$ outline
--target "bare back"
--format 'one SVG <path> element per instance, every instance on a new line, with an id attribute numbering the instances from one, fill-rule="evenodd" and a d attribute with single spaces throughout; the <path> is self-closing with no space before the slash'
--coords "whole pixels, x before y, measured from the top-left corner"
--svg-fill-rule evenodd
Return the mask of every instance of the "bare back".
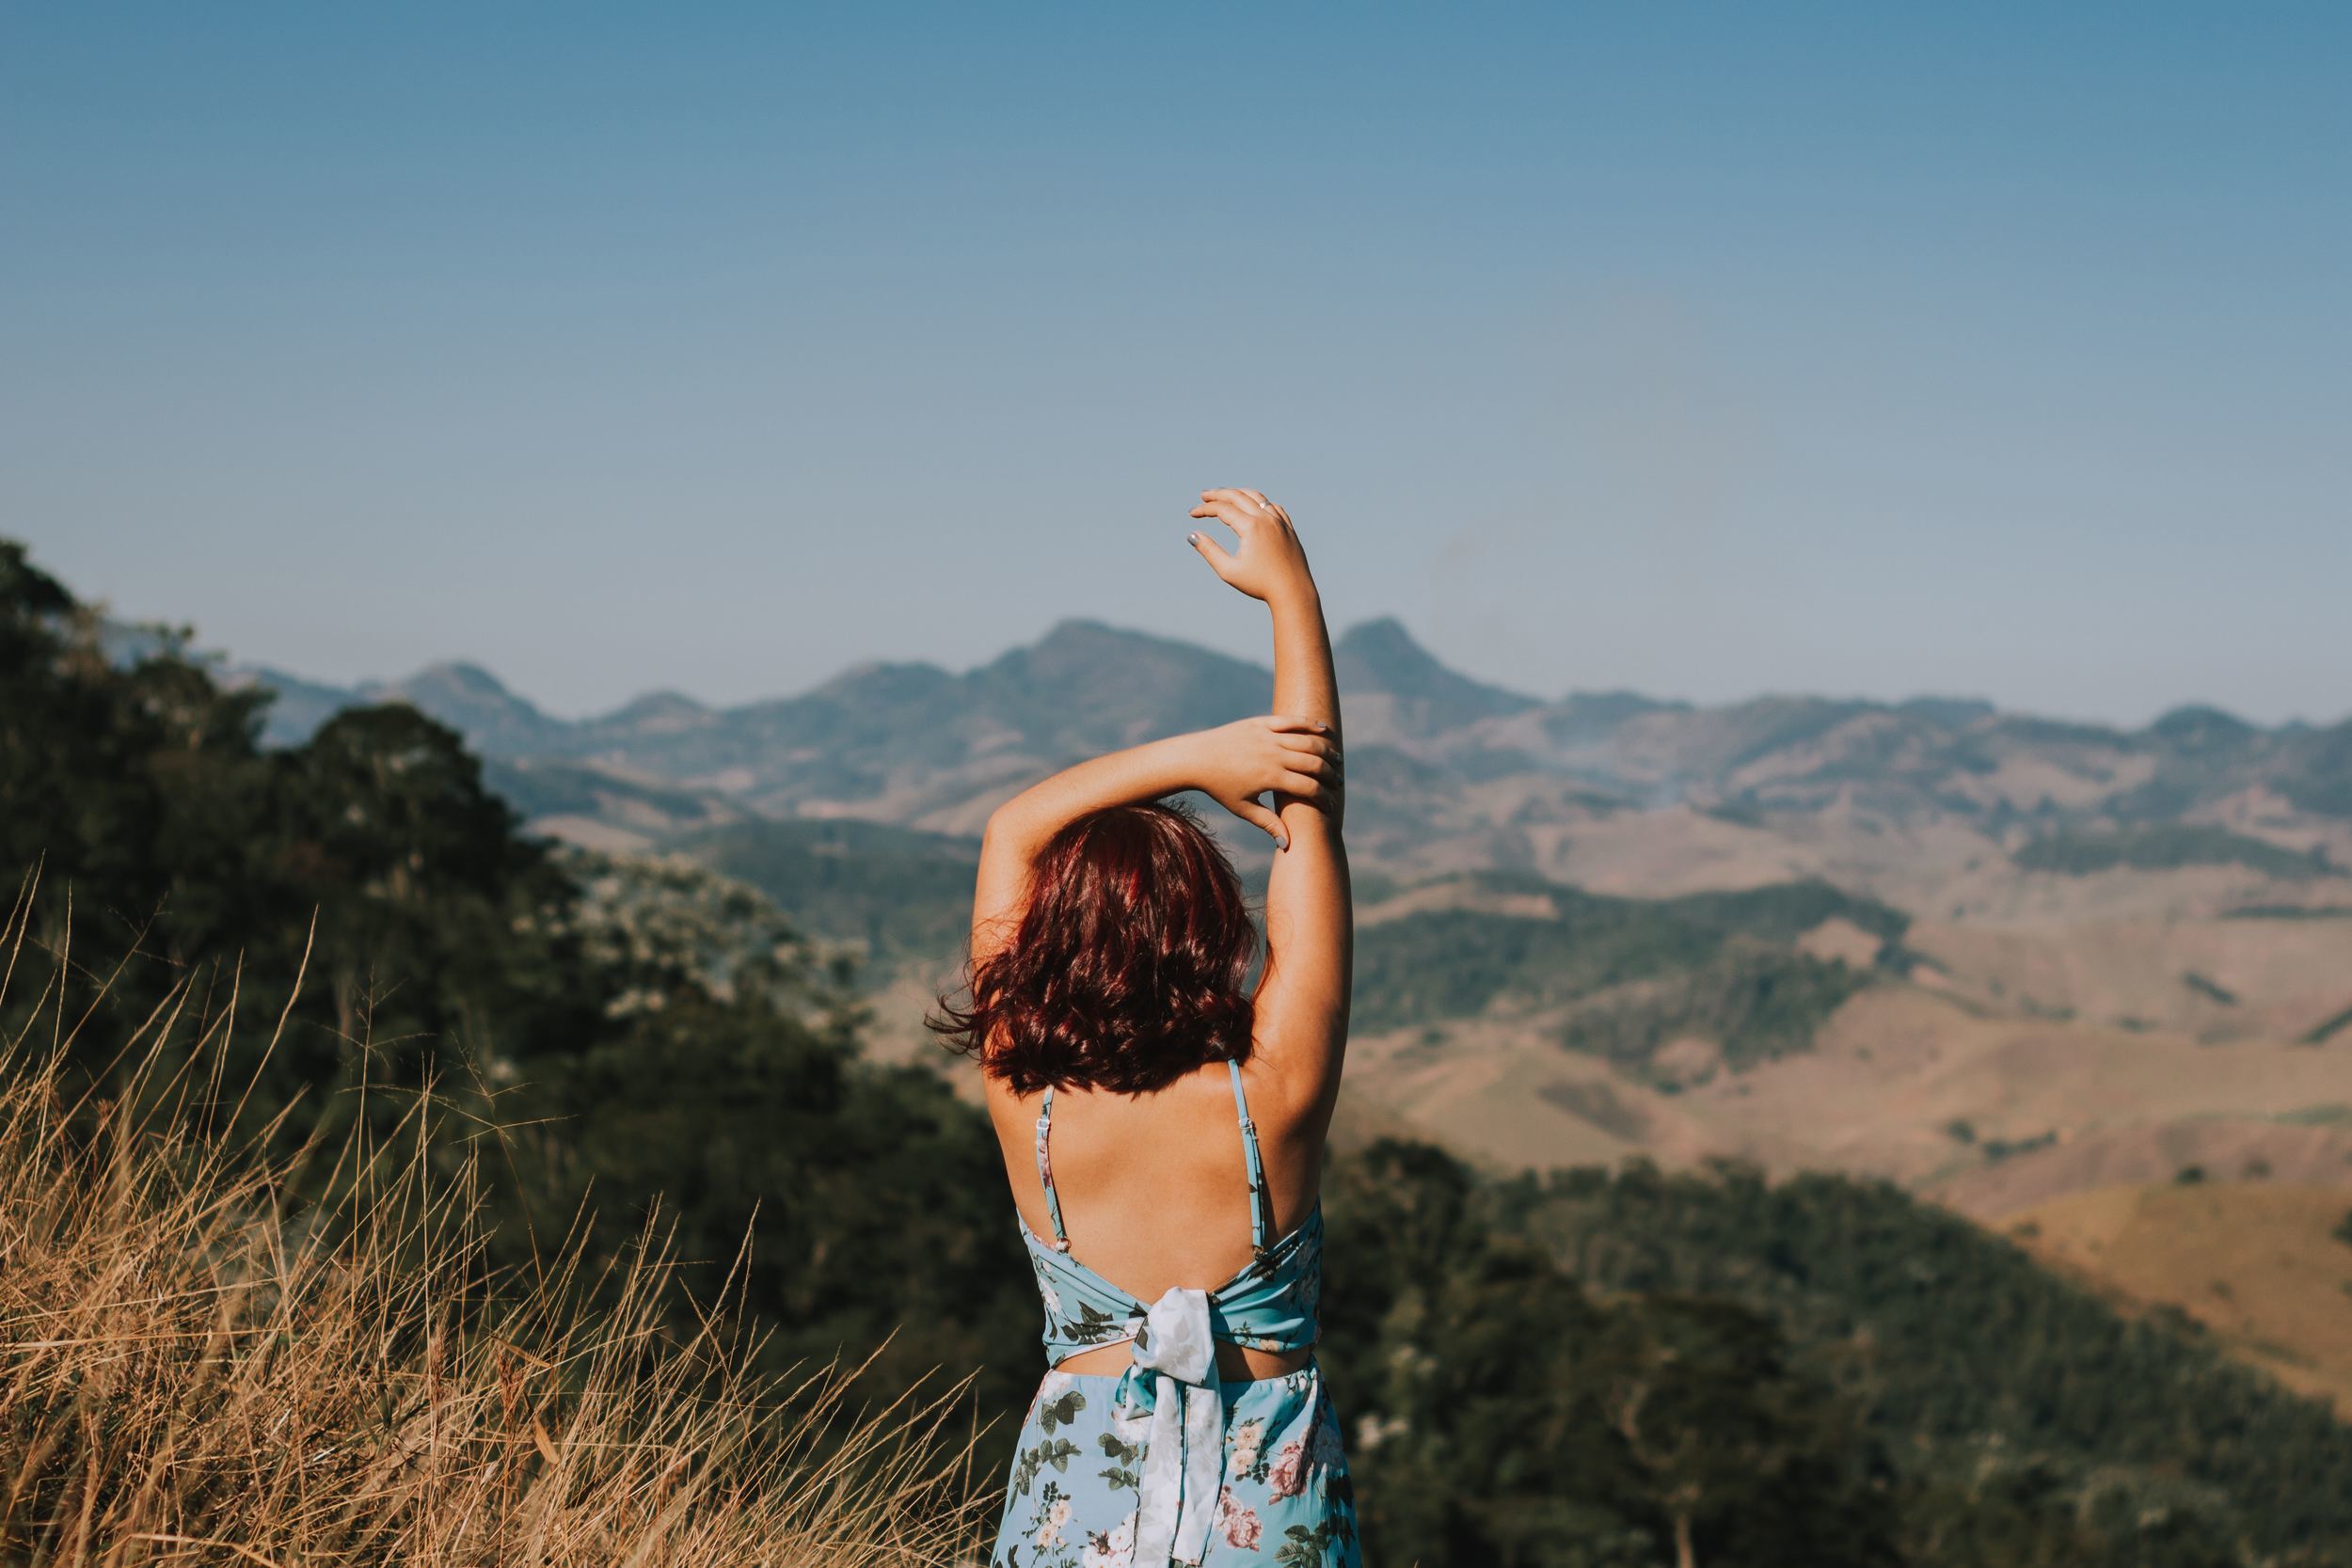
<path id="1" fill-rule="evenodd" d="M 1172 1286 L 1212 1291 L 1251 1262 L 1252 1242 L 1242 1138 L 1225 1063 L 1211 1063 L 1152 1095 L 1127 1096 L 1099 1090 L 1062 1089 L 1055 1097 L 1052 1128 L 1055 1182 L 1072 1256 L 1134 1296 L 1150 1302 Z M 1315 1201 L 1327 1110 L 1288 1104 L 1279 1085 L 1246 1066 L 1243 1075 L 1262 1155 L 1277 1236 L 1299 1225 Z M 1035 1126 L 1041 1094 L 1020 1096 L 991 1081 L 987 1100 L 1017 1209 L 1034 1235 L 1052 1235 L 1036 1161 Z M 1279 1375 L 1305 1363 L 1311 1352 L 1276 1353 L 1219 1345 L 1220 1370 L 1236 1379 Z M 1060 1365 L 1073 1371 L 1116 1371 L 1131 1357 L 1124 1345 L 1073 1355 Z"/>

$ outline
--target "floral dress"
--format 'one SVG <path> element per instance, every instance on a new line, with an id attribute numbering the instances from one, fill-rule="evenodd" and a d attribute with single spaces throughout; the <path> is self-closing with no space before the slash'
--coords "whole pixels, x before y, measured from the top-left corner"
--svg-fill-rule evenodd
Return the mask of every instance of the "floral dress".
<path id="1" fill-rule="evenodd" d="M 1148 1307 L 1072 1258 L 1047 1157 L 1053 1090 L 1047 1089 L 1037 1124 L 1036 1153 L 1055 1240 L 1048 1243 L 1021 1224 L 1046 1312 L 1044 1339 L 1050 1362 L 1104 1344 L 1131 1343 L 1132 1364 L 1117 1375 L 1047 1371 L 1019 1434 L 992 1568 L 1162 1568 L 1165 1562 L 1356 1568 L 1360 1561 L 1353 1496 L 1334 1410 L 1315 1362 L 1275 1377 L 1224 1383 L 1215 1363 L 1216 1341 L 1277 1352 L 1311 1348 L 1316 1338 L 1323 1224 L 1319 1205 L 1291 1234 L 1270 1242 L 1271 1212 L 1254 1125 L 1249 1121 L 1238 1064 L 1231 1066 L 1251 1203 L 1254 1259 L 1216 1291 L 1172 1289 Z"/>
<path id="2" fill-rule="evenodd" d="M 1272 1563 L 1283 1568 L 1354 1567 L 1359 1562 L 1353 1496 L 1332 1406 L 1318 1370 L 1311 1365 L 1279 1377 L 1222 1385 L 1225 1425 L 1218 1488 L 1208 1531 L 1205 1563 Z M 1007 1568 L 1133 1568 L 1140 1464 L 1149 1436 L 1152 1410 L 1120 1402 L 1119 1375 L 1055 1372 L 1045 1374 L 1022 1430 L 992 1563 Z"/>

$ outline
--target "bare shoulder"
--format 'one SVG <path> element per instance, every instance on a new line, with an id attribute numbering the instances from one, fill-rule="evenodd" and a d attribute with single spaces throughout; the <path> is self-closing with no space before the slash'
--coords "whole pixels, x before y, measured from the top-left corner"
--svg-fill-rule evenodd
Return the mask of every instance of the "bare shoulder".
<path id="1" fill-rule="evenodd" d="M 1028 1138 L 1028 1124 L 1038 1118 L 1038 1103 L 1045 1097 L 1041 1093 L 1021 1097 L 1007 1082 L 992 1072 L 981 1072 L 981 1102 L 988 1107 L 988 1119 L 997 1132 L 997 1136 L 1009 1148 Z"/>
<path id="2" fill-rule="evenodd" d="M 1320 1135 L 1330 1117 L 1333 1086 L 1315 1057 L 1305 1053 L 1260 1050 L 1244 1066 L 1242 1078 L 1251 1118 L 1263 1135 L 1285 1138 L 1305 1134 Z M 1222 1079 L 1228 1075 L 1221 1068 L 1217 1076 Z"/>
<path id="3" fill-rule="evenodd" d="M 1020 1096 L 1003 1079 L 984 1071 L 979 1074 L 983 1100 L 991 1119 L 1001 1133 L 1009 1132 L 1025 1120 L 1034 1117 L 1041 1095 Z"/>

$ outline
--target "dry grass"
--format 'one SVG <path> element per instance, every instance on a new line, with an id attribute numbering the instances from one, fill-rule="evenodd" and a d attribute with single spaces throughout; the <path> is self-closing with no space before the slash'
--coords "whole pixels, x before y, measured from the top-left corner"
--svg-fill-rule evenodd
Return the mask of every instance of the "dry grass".
<path id="1" fill-rule="evenodd" d="M 260 1139 L 210 1133 L 191 1107 L 237 1104 L 219 1081 L 228 1022 L 183 1048 L 170 1045 L 177 1009 L 165 1008 L 124 1044 L 111 1101 L 79 1098 L 58 1065 L 89 1006 L 68 1002 L 70 963 L 27 950 L 28 895 L 8 919 L 0 1002 L 24 968 L 48 967 L 31 1026 L 0 1044 L 0 1564 L 806 1564 L 843 1568 L 947 1562 L 970 1556 L 976 1524 L 968 1437 L 953 1433 L 954 1390 L 866 1412 L 854 1407 L 854 1371 L 833 1367 L 783 1386 L 748 1371 L 756 1346 L 713 1312 L 688 1337 L 667 1332 L 673 1291 L 658 1230 L 606 1281 L 589 1281 L 577 1241 L 557 1248 L 531 1279 L 496 1276 L 485 1267 L 478 1186 L 468 1164 L 436 1160 L 435 1101 L 414 1100 L 392 1135 L 309 1150 L 300 1168 L 259 1158 Z M 294 1179 L 305 1192 L 340 1195 L 324 1204 L 294 1201 Z M 599 1282 L 617 1307 L 581 1307 Z"/>

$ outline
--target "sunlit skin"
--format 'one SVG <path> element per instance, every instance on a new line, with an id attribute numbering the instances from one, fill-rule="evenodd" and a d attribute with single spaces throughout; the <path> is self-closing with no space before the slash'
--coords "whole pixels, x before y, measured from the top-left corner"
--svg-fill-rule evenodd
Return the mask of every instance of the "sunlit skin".
<path id="1" fill-rule="evenodd" d="M 1018 927 L 1032 858 L 1058 829 L 1087 812 L 1199 789 L 1277 845 L 1264 896 L 1265 963 L 1251 1000 L 1252 1052 L 1243 1075 L 1263 1157 L 1278 1234 L 1295 1227 L 1316 1199 L 1323 1146 L 1341 1083 L 1352 962 L 1349 878 L 1342 836 L 1343 788 L 1341 718 L 1327 630 L 1306 555 L 1287 512 L 1252 488 L 1205 490 L 1189 515 L 1204 523 L 1186 541 L 1221 581 L 1268 607 L 1273 639 L 1273 713 L 1095 757 L 1045 779 L 1001 805 L 989 819 L 977 879 L 971 938 L 972 962 L 980 964 Z M 1073 1256 L 1141 1301 L 1154 1300 L 1171 1286 L 1209 1288 L 1235 1274 L 1252 1256 L 1239 1141 L 1227 1067 L 1211 1062 L 1154 1094 L 1130 1096 L 1077 1087 L 1056 1091 L 1053 1160 Z M 1039 1099 L 984 1074 L 989 1107 L 1019 1211 L 1034 1231 L 1049 1230 L 1032 1148 Z M 1275 1376 L 1305 1365 L 1312 1352 L 1269 1353 L 1219 1344 L 1220 1373 L 1230 1379 Z M 1074 1372 L 1117 1372 L 1130 1358 L 1122 1343 L 1085 1352 L 1059 1364 Z M 1219 523 L 1234 536 L 1230 546 L 1211 530 Z"/>

